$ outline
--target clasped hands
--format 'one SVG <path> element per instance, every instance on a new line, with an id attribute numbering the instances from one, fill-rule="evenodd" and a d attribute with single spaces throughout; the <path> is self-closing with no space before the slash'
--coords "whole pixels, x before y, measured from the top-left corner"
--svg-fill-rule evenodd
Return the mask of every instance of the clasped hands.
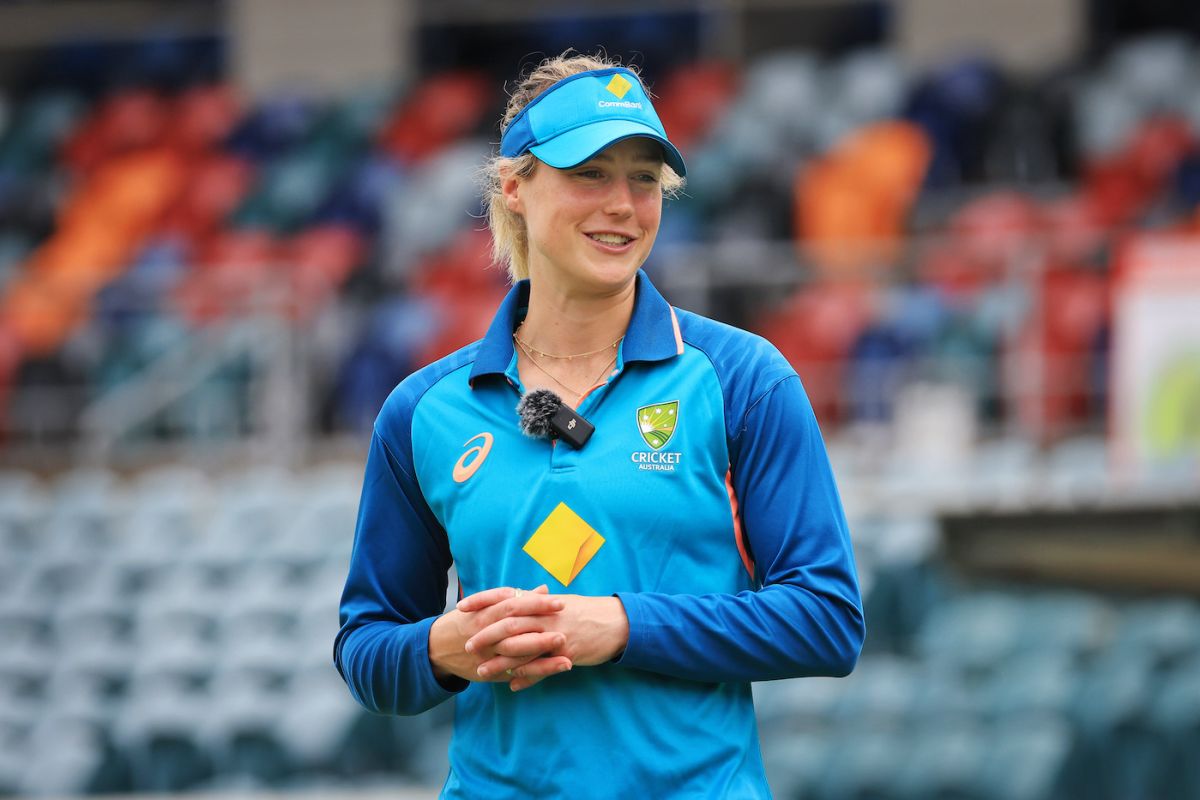
<path id="1" fill-rule="evenodd" d="M 499 587 L 482 591 L 461 599 L 455 608 L 436 619 L 429 632 L 429 654 L 434 673 L 442 681 L 452 675 L 470 681 L 508 681 L 511 691 L 519 691 L 576 666 L 589 666 L 608 662 L 623 650 L 628 638 L 628 622 L 622 602 L 615 597 L 592 597 L 577 595 L 550 595 L 545 584 L 531 591 L 520 592 L 510 587 Z"/>

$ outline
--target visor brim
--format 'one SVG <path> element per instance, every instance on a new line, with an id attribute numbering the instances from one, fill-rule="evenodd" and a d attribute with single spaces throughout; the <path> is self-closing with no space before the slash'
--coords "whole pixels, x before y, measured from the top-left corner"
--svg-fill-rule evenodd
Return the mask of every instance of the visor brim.
<path id="1" fill-rule="evenodd" d="M 665 163 L 682 177 L 687 173 L 682 156 L 676 147 L 651 127 L 632 120 L 615 119 L 598 121 L 566 131 L 548 141 L 530 147 L 529 151 L 546 164 L 561 169 L 573 167 L 586 161 L 607 147 L 621 140 L 637 137 L 649 138 L 662 146 Z"/>

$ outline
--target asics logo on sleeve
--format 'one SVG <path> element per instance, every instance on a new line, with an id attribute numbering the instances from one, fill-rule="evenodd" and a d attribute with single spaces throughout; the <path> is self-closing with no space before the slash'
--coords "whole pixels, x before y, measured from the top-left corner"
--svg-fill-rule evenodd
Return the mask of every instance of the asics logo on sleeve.
<path id="1" fill-rule="evenodd" d="M 481 443 L 471 447 L 463 453 L 453 467 L 452 477 L 455 482 L 463 483 L 472 477 L 482 465 L 489 455 L 494 439 L 493 435 L 488 432 L 481 432 L 464 443 L 464 447 L 480 439 Z"/>

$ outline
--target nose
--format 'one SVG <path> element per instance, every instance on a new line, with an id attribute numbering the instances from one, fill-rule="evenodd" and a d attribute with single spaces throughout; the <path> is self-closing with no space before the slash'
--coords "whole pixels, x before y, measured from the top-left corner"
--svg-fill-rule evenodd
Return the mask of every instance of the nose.
<path id="1" fill-rule="evenodd" d="M 628 217 L 634 213 L 633 191 L 628 181 L 622 180 L 612 181 L 610 192 L 606 199 L 604 210 L 606 214 L 618 217 Z"/>

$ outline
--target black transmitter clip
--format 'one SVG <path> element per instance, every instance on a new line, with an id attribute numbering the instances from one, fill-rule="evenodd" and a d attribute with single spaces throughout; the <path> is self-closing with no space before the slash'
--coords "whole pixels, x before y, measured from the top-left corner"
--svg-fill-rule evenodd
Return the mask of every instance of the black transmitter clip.
<path id="1" fill-rule="evenodd" d="M 562 439 L 576 449 L 581 449 L 589 439 L 595 430 L 593 425 L 565 404 L 560 404 L 550 419 L 550 425 L 556 437 Z"/>

